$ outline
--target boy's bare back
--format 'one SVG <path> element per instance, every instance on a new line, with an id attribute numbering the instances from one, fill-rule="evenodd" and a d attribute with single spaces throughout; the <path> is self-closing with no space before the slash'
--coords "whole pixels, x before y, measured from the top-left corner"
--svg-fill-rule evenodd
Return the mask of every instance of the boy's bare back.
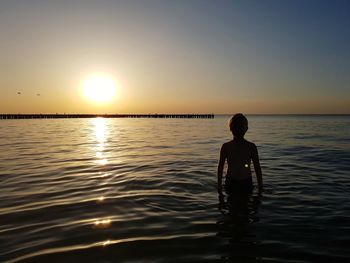
<path id="1" fill-rule="evenodd" d="M 226 143 L 222 147 L 223 155 L 227 161 L 228 167 L 226 176 L 236 180 L 246 179 L 251 176 L 251 162 L 254 157 L 257 157 L 257 152 L 255 144 L 252 143 L 244 139 L 239 140 L 235 139 L 231 141 Z"/>
<path id="2" fill-rule="evenodd" d="M 262 194 L 263 187 L 262 178 L 262 174 L 259 159 L 257 148 L 255 144 L 244 139 L 244 135 L 248 129 L 248 122 L 246 118 L 243 114 L 237 114 L 231 118 L 230 128 L 234 136 L 233 140 L 223 144 L 221 148 L 218 169 L 218 193 L 222 196 L 222 178 L 225 161 L 227 161 L 228 167 L 225 182 L 225 186 L 230 187 L 236 191 L 240 191 L 240 184 L 243 188 L 247 188 L 248 193 L 252 187 L 252 182 L 251 163 L 253 163 L 254 168 L 257 178 L 259 194 Z"/>

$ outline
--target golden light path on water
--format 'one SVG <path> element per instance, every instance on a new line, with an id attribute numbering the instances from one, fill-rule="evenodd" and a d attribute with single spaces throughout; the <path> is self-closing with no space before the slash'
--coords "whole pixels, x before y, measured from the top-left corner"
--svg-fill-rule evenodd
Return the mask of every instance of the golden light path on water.
<path id="1" fill-rule="evenodd" d="M 96 118 L 91 120 L 94 128 L 94 134 L 96 141 L 95 151 L 95 155 L 97 159 L 95 162 L 100 166 L 105 166 L 108 162 L 107 158 L 104 154 L 104 150 L 105 150 L 108 133 L 108 129 L 107 120 L 103 118 Z M 108 228 L 111 224 L 111 219 L 107 218 L 102 218 L 104 219 L 93 219 L 93 224 L 92 228 Z M 105 201 L 105 196 L 101 195 L 96 198 L 98 203 L 101 203 Z M 108 173 L 104 172 L 100 172 L 99 171 L 101 180 L 104 178 L 108 177 Z M 109 241 L 105 241 L 102 245 L 107 245 Z"/>
<path id="2" fill-rule="evenodd" d="M 103 155 L 103 151 L 105 147 L 105 144 L 108 130 L 107 132 L 107 129 L 106 120 L 103 118 L 95 118 L 97 119 L 93 119 L 92 121 L 94 125 L 95 135 L 97 144 L 96 145 L 96 157 L 98 158 L 97 163 L 101 164 L 105 164 L 107 163 L 107 159 L 105 159 Z"/>

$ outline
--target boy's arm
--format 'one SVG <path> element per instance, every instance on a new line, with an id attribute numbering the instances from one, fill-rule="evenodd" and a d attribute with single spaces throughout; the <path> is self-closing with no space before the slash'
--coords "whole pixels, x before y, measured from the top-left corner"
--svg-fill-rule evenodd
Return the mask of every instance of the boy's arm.
<path id="1" fill-rule="evenodd" d="M 258 189 L 258 193 L 261 194 L 262 194 L 263 190 L 263 181 L 261 168 L 259 159 L 257 147 L 254 144 L 253 149 L 252 160 L 253 162 L 255 173 L 257 177 Z"/>
<path id="2" fill-rule="evenodd" d="M 221 195 L 222 195 L 222 178 L 224 166 L 226 158 L 226 152 L 224 148 L 224 146 L 223 144 L 220 151 L 220 155 L 219 162 L 217 172 L 217 176 L 218 182 L 217 180 L 218 186 L 218 194 Z"/>

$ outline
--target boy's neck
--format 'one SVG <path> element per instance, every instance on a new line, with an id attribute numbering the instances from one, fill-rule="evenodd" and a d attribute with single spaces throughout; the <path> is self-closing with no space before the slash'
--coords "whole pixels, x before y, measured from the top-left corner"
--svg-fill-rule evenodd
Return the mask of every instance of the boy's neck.
<path id="1" fill-rule="evenodd" d="M 233 139 L 238 141 L 243 140 L 244 140 L 244 136 L 234 136 Z"/>

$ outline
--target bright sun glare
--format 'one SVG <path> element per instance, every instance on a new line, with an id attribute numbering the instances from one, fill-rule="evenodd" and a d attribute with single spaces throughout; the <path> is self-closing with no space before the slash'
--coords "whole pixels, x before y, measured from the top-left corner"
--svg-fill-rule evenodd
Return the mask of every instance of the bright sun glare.
<path id="1" fill-rule="evenodd" d="M 114 83 L 113 78 L 107 75 L 94 75 L 89 77 L 84 81 L 83 86 L 83 91 L 85 96 L 91 101 L 95 103 L 105 103 L 109 102 L 115 97 L 116 93 L 116 87 Z"/>

